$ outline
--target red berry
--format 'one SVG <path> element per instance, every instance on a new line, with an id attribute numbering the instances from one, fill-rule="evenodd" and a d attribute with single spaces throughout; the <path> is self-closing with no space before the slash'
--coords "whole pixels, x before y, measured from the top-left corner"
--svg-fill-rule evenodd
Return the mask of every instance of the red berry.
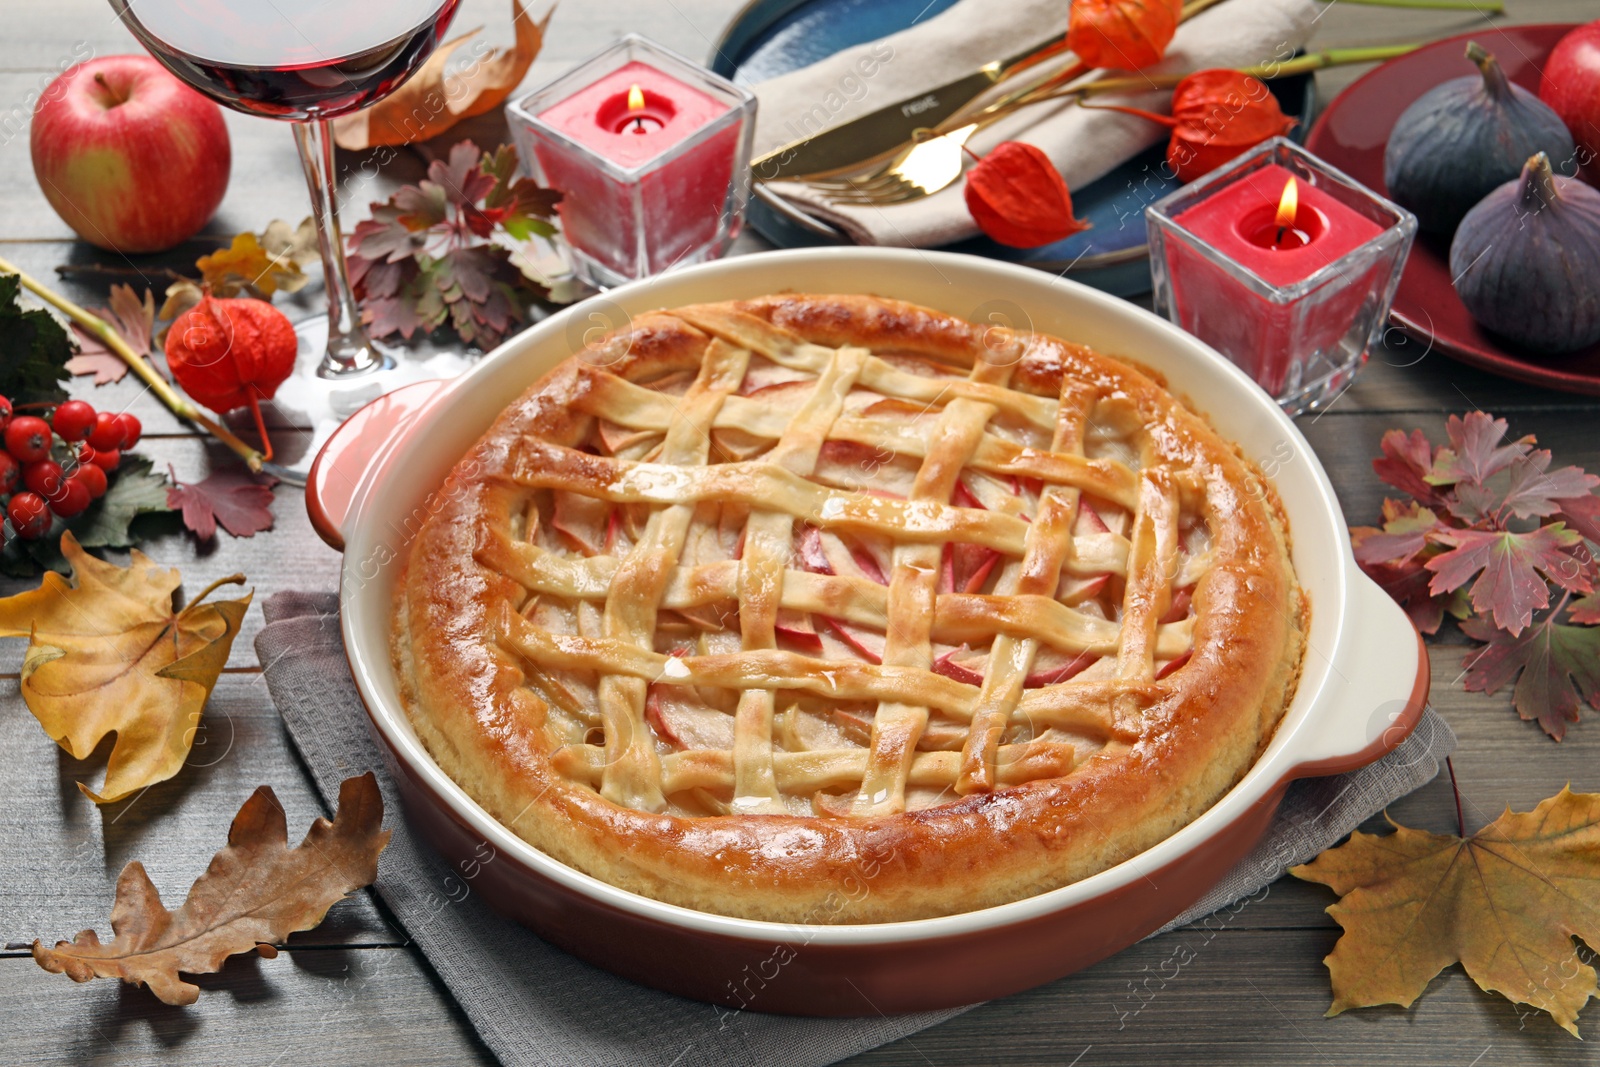
<path id="1" fill-rule="evenodd" d="M 7 495 L 15 489 L 20 480 L 21 472 L 21 467 L 9 453 L 0 451 L 0 495 Z"/>
<path id="2" fill-rule="evenodd" d="M 88 442 L 96 451 L 120 449 L 123 433 L 122 429 L 117 423 L 117 416 L 109 412 L 101 412 L 96 415 L 94 424 L 87 437 Z"/>
<path id="3" fill-rule="evenodd" d="M 11 401 L 4 396 L 0 396 L 0 432 L 3 432 L 12 415 L 13 411 Z"/>
<path id="4" fill-rule="evenodd" d="M 120 463 L 120 449 L 94 449 L 89 461 L 104 472 L 108 474 L 116 470 Z"/>
<path id="5" fill-rule="evenodd" d="M 137 417 L 129 413 L 124 412 L 116 416 L 116 423 L 123 433 L 122 442 L 119 446 L 121 450 L 128 450 L 134 447 L 140 439 L 142 432 L 142 424 Z"/>
<path id="6" fill-rule="evenodd" d="M 67 441 L 80 441 L 86 436 L 96 421 L 96 414 L 91 405 L 81 400 L 70 400 L 57 407 L 51 419 L 51 424 L 56 434 Z"/>
<path id="7" fill-rule="evenodd" d="M 51 524 L 50 510 L 44 499 L 34 493 L 23 491 L 12 496 L 7 509 L 9 517 L 18 537 L 29 540 L 39 539 L 47 533 Z"/>
<path id="8" fill-rule="evenodd" d="M 104 495 L 108 485 L 106 472 L 99 467 L 91 463 L 78 466 L 68 478 L 68 482 L 82 482 L 88 489 L 91 497 L 96 499 Z"/>
<path id="9" fill-rule="evenodd" d="M 61 490 L 64 480 L 61 466 L 53 460 L 46 459 L 27 463 L 22 470 L 22 480 L 28 490 L 48 500 L 54 500 Z"/>
<path id="10" fill-rule="evenodd" d="M 83 512 L 92 501 L 92 494 L 89 486 L 80 481 L 69 479 L 64 483 L 60 492 L 50 505 L 56 514 L 64 518 L 72 518 Z"/>
<path id="11" fill-rule="evenodd" d="M 19 416 L 9 421 L 4 434 L 5 447 L 18 462 L 29 463 L 48 458 L 52 443 L 51 427 L 42 419 L 34 416 Z"/>

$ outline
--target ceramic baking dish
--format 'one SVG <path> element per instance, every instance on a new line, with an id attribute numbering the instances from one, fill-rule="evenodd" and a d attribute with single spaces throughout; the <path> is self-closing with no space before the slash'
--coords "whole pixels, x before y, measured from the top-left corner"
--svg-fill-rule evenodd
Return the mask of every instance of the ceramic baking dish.
<path id="1" fill-rule="evenodd" d="M 1406 615 L 1354 563 L 1345 523 L 1328 478 L 1301 434 L 1265 393 L 1216 352 L 1154 315 L 1084 286 L 1028 269 L 961 255 L 885 249 L 831 248 L 768 253 L 715 262 L 625 286 L 567 309 L 518 335 L 450 384 L 423 383 L 375 402 L 347 423 L 318 457 L 306 495 L 314 526 L 342 552 L 342 631 L 352 672 L 403 795 L 408 819 L 491 906 L 582 958 L 637 981 L 686 996 L 752 1010 L 823 1015 L 908 1012 L 973 1002 L 1023 990 L 1090 965 L 1150 933 L 1192 904 L 1253 847 L 1293 779 L 1356 769 L 1398 746 L 1421 717 L 1429 680 L 1426 652 Z M 919 303 L 968 319 L 1051 333 L 1154 368 L 1275 481 L 1289 517 L 1295 566 L 1313 607 L 1304 671 L 1295 697 L 1268 749 L 1235 788 L 1191 824 L 1129 861 L 1053 892 L 977 912 L 891 924 L 836 926 L 768 923 L 693 911 L 623 891 L 546 857 L 498 823 L 437 767 L 415 735 L 399 699 L 389 649 L 393 586 L 405 551 L 448 471 L 507 404 L 558 362 L 638 311 L 786 291 L 872 293 Z"/>

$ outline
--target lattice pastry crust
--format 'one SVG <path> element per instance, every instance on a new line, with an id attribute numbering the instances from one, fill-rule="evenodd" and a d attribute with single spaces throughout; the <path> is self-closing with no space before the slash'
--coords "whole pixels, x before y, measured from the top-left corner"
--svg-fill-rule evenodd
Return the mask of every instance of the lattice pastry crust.
<path id="1" fill-rule="evenodd" d="M 554 857 L 615 885 L 695 909 L 762 919 L 811 922 L 893 921 L 971 910 L 1057 888 L 1136 854 L 1190 821 L 1237 781 L 1269 739 L 1297 683 L 1307 609 L 1288 560 L 1285 521 L 1269 483 L 1149 373 L 1053 338 L 980 327 L 916 306 L 861 296 L 786 295 L 652 313 L 555 368 L 509 408 L 448 478 L 412 545 L 398 598 L 393 647 L 412 720 L 438 763 L 505 825 Z"/>

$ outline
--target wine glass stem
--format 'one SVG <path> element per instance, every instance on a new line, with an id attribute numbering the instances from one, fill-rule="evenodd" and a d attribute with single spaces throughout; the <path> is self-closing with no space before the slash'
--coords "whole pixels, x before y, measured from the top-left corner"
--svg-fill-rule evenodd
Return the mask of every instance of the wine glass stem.
<path id="1" fill-rule="evenodd" d="M 382 366 L 382 356 L 374 350 L 361 324 L 360 311 L 351 288 L 338 218 L 338 193 L 331 132 L 325 118 L 292 123 L 309 190 L 315 227 L 323 263 L 328 305 L 328 337 L 326 350 L 317 372 L 320 377 L 333 378 L 367 373 Z"/>

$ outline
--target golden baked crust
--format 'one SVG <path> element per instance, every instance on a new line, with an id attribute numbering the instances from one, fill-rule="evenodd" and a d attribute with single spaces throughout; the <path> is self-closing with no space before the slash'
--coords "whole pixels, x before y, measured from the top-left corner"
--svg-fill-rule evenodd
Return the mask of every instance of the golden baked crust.
<path id="1" fill-rule="evenodd" d="M 1141 852 L 1202 813 L 1242 776 L 1271 737 L 1298 680 L 1307 610 L 1289 561 L 1284 517 L 1269 483 L 1149 373 L 1055 338 L 982 327 L 924 308 L 866 296 L 785 295 L 651 313 L 559 365 L 510 406 L 447 478 L 410 548 L 398 594 L 392 648 L 411 720 L 438 764 L 504 825 L 558 860 L 625 889 L 695 909 L 764 920 L 839 923 L 908 920 L 1006 903 L 1070 883 Z"/>

